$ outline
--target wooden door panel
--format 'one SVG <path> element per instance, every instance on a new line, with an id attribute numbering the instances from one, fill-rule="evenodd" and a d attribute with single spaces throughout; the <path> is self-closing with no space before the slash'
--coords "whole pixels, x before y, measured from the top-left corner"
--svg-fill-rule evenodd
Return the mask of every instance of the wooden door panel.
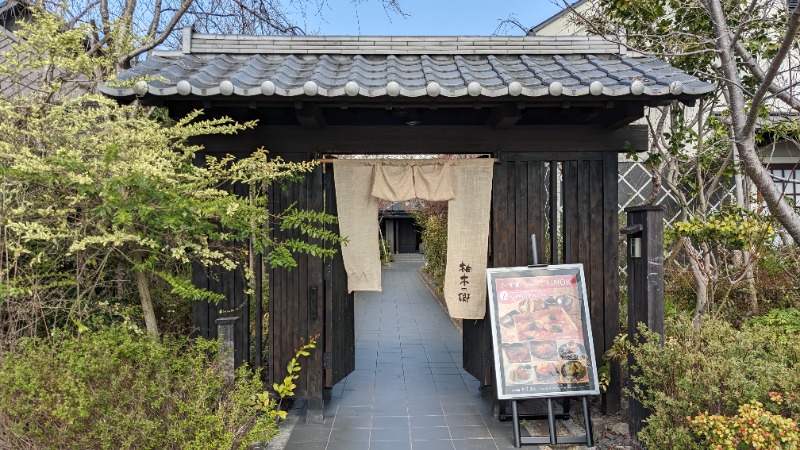
<path id="1" fill-rule="evenodd" d="M 325 261 L 325 288 L 324 293 L 325 315 L 325 345 L 324 350 L 325 388 L 331 388 L 355 369 L 354 293 L 347 293 L 347 276 L 340 250 L 334 257 Z M 333 168 L 331 164 L 327 164 L 325 168 L 325 194 L 326 212 L 330 214 L 337 214 Z M 339 232 L 338 225 L 334 224 L 332 228 L 334 232 Z"/>

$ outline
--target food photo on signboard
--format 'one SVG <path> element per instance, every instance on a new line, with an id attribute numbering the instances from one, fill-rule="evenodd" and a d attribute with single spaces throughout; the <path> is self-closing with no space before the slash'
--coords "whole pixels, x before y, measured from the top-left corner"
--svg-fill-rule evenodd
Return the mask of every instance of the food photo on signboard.
<path id="1" fill-rule="evenodd" d="M 498 395 L 500 399 L 589 395 L 598 395 L 599 391 L 594 356 L 584 275 L 581 263 L 540 267 L 493 268 L 487 270 L 487 277 L 495 355 L 495 368 L 499 386 Z"/>

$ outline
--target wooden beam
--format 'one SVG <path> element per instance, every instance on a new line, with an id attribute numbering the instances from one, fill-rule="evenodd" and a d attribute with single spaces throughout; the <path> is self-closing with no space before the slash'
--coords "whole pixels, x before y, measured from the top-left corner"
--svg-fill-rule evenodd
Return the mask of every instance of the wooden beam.
<path id="1" fill-rule="evenodd" d="M 517 123 L 521 118 L 521 111 L 516 103 L 506 103 L 492 109 L 492 111 L 486 123 L 494 129 L 499 130 L 508 129 Z"/>
<path id="2" fill-rule="evenodd" d="M 648 149 L 648 134 L 646 126 L 636 125 L 610 130 L 598 125 L 518 125 L 506 130 L 494 130 L 487 126 L 349 126 L 328 126 L 323 129 L 309 130 L 299 126 L 273 126 L 259 125 L 256 129 L 240 132 L 233 142 L 229 136 L 205 136 L 192 141 L 205 146 L 207 152 L 248 152 L 262 146 L 273 153 L 317 152 L 322 154 L 349 153 L 377 154 L 454 153 L 477 153 L 510 152 L 533 153 L 593 152 L 624 152 L 631 148 L 643 151 Z"/>
<path id="3" fill-rule="evenodd" d="M 614 104 L 613 109 L 604 112 L 604 117 L 601 122 L 610 130 L 615 130 L 623 127 L 643 117 L 644 117 L 644 105 L 639 102 L 634 103 L 628 102 Z"/>
<path id="4" fill-rule="evenodd" d="M 317 130 L 322 129 L 326 124 L 324 116 L 321 110 L 317 105 L 303 102 L 297 102 L 295 105 L 295 110 L 296 118 L 303 128 Z"/>

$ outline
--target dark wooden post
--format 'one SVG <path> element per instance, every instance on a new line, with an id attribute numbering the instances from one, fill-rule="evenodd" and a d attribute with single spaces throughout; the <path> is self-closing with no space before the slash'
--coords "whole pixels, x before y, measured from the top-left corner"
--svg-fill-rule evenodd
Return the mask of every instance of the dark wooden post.
<path id="1" fill-rule="evenodd" d="M 664 329 L 664 281 L 663 208 L 659 206 L 645 205 L 625 209 L 627 216 L 627 225 L 622 231 L 627 237 L 628 334 L 630 342 L 637 343 L 637 327 L 643 323 L 651 330 L 663 335 Z M 629 428 L 635 447 L 642 448 L 635 436 L 642 427 L 642 422 L 650 413 L 639 402 L 630 399 L 630 417 Z M 631 373 L 635 373 L 633 367 L 634 361 L 629 358 L 629 366 Z"/>
<path id="2" fill-rule="evenodd" d="M 263 275 L 262 254 L 255 252 L 251 241 L 250 246 L 250 251 L 253 259 L 254 283 L 254 317 L 255 351 L 255 369 L 263 368 L 263 291 Z"/>

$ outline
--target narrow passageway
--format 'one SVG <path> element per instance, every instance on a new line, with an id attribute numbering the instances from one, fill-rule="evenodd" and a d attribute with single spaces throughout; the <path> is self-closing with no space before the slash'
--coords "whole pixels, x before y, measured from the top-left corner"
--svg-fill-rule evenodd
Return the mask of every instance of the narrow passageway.
<path id="1" fill-rule="evenodd" d="M 501 423 L 491 419 L 491 400 L 480 397 L 477 380 L 462 369 L 462 343 L 460 334 L 421 281 L 416 271 L 421 262 L 397 262 L 383 269 L 383 292 L 368 292 L 357 294 L 355 302 L 356 370 L 333 388 L 332 400 L 326 403 L 324 425 L 309 425 L 300 420 L 290 438 L 286 448 L 291 450 L 384 449 L 444 450 L 513 448 L 510 422 Z"/>

